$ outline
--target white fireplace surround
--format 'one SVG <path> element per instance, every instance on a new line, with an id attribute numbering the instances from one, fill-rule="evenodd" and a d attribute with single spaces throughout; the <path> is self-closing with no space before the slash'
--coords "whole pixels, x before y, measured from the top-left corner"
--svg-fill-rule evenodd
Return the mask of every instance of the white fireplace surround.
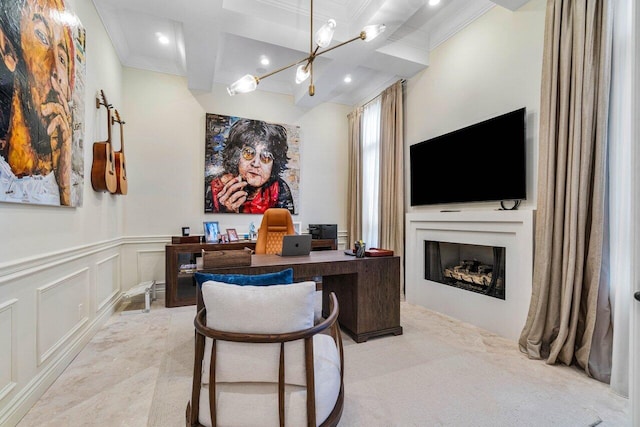
<path id="1" fill-rule="evenodd" d="M 469 211 L 455 212 L 430 212 L 406 214 L 406 301 L 433 310 L 472 324 L 512 340 L 517 341 L 524 325 L 529 307 L 532 285 L 533 259 L 533 236 L 534 210 L 494 211 Z M 425 249 L 424 241 L 435 241 L 488 246 L 506 247 L 505 283 L 506 295 L 504 300 L 499 299 L 430 281 L 425 279 Z"/>

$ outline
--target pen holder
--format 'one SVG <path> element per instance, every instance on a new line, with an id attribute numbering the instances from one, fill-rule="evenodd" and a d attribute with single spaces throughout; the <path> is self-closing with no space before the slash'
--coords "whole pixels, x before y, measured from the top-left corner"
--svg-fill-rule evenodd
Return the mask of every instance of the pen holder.
<path id="1" fill-rule="evenodd" d="M 365 251 L 366 247 L 365 243 L 361 240 L 355 242 L 355 253 L 357 258 L 364 258 L 365 256 Z"/>

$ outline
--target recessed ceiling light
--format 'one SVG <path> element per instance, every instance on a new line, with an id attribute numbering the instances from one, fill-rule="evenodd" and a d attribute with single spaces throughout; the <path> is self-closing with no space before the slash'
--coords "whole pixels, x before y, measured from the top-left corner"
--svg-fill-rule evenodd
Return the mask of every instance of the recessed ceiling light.
<path id="1" fill-rule="evenodd" d="M 169 44 L 169 38 L 163 34 L 159 32 L 156 32 L 155 34 L 159 42 L 159 43 L 164 44 L 164 45 Z"/>
<path id="2" fill-rule="evenodd" d="M 431 6 L 435 6 L 439 4 L 441 0 L 429 0 L 429 5 Z"/>
<path id="3" fill-rule="evenodd" d="M 345 76 L 344 81 L 346 83 L 351 83 L 352 81 L 352 79 L 350 75 L 346 75 L 348 76 Z"/>
<path id="4" fill-rule="evenodd" d="M 269 65 L 270 61 L 269 58 L 264 55 L 262 55 L 260 61 L 261 64 L 265 66 Z"/>

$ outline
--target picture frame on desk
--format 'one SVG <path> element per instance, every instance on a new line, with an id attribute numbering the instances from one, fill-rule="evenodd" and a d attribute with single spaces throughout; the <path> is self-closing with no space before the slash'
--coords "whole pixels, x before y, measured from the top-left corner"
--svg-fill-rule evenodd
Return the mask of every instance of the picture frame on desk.
<path id="1" fill-rule="evenodd" d="M 230 229 L 226 229 L 228 240 L 230 242 L 234 242 L 239 241 L 239 238 L 236 229 L 232 228 L 228 228 Z"/>
<path id="2" fill-rule="evenodd" d="M 203 223 L 205 240 L 206 243 L 218 243 L 220 235 L 220 230 L 218 221 L 208 221 Z"/>

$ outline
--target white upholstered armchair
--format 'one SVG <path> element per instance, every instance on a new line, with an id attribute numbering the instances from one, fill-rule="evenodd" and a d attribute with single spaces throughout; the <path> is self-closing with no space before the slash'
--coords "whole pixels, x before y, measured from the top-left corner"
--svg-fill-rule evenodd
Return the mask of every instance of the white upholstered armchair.
<path id="1" fill-rule="evenodd" d="M 307 282 L 268 286 L 242 286 L 210 281 L 202 284 L 202 295 L 205 307 L 198 313 L 194 322 L 196 330 L 194 375 L 191 401 L 187 406 L 187 426 L 336 426 L 341 416 L 344 400 L 343 379 L 343 356 L 342 341 L 337 320 L 339 309 L 335 293 L 330 295 L 330 315 L 321 323 L 314 326 L 314 304 L 315 282 Z"/>

